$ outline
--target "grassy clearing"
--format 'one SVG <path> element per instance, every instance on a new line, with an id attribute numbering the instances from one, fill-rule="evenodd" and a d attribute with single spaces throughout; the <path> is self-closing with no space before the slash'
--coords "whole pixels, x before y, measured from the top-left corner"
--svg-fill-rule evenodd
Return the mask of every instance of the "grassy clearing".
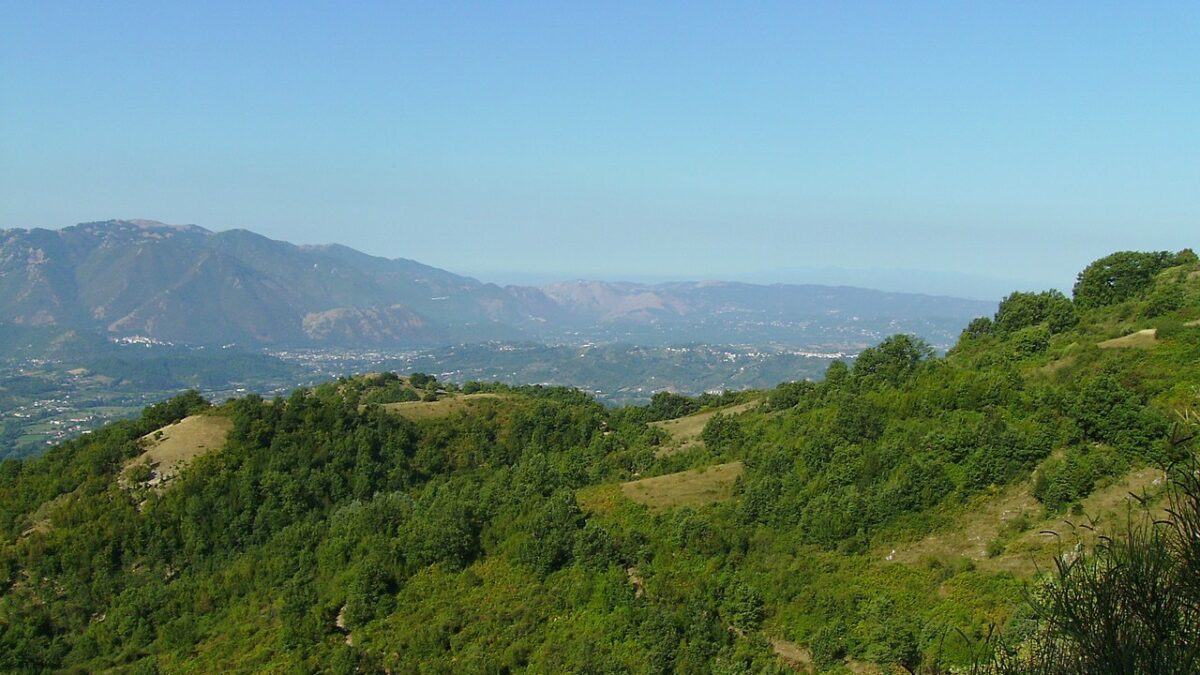
<path id="1" fill-rule="evenodd" d="M 1114 534 L 1124 523 L 1129 510 L 1138 506 L 1132 495 L 1147 495 L 1152 498 L 1160 493 L 1166 483 L 1164 472 L 1157 468 L 1147 467 L 1129 473 L 1107 486 L 1096 490 L 1082 501 L 1082 515 L 1060 515 L 1041 521 L 1008 544 L 1001 555 L 986 560 L 979 566 L 983 569 L 1019 573 L 1033 573 L 1039 565 L 1045 568 L 1050 557 L 1084 542 L 1094 539 L 1095 534 Z M 1154 518 L 1164 514 L 1155 509 Z"/>
<path id="2" fill-rule="evenodd" d="M 1157 330 L 1153 328 L 1140 330 L 1124 336 L 1103 341 L 1097 345 L 1101 348 L 1107 349 L 1118 348 L 1144 348 L 1153 347 L 1157 342 Z"/>
<path id="3" fill-rule="evenodd" d="M 447 416 L 458 411 L 469 410 L 484 400 L 499 399 L 501 395 L 493 393 L 477 393 L 464 395 L 446 395 L 435 402 L 413 401 L 383 404 L 382 408 L 414 421 Z"/>
<path id="4" fill-rule="evenodd" d="M 681 506 L 697 507 L 731 498 L 735 482 L 745 468 L 740 461 L 728 463 L 628 482 L 621 485 L 621 493 L 629 499 L 654 509 L 664 509 Z"/>
<path id="5" fill-rule="evenodd" d="M 1082 501 L 1083 515 L 1058 514 L 1045 519 L 1043 506 L 1030 494 L 1031 481 L 1012 485 L 996 493 L 979 495 L 970 502 L 953 524 L 920 540 L 878 549 L 876 555 L 887 561 L 916 564 L 931 560 L 970 559 L 980 570 L 1021 574 L 1034 573 L 1039 565 L 1046 567 L 1053 555 L 1072 548 L 1083 539 L 1092 525 L 1101 533 L 1111 532 L 1113 527 L 1123 523 L 1127 510 L 1134 502 L 1131 494 L 1155 494 L 1164 482 L 1163 471 L 1153 468 L 1143 468 L 1129 473 L 1106 486 L 1097 489 Z M 1030 519 L 1028 528 L 1012 537 L 998 554 L 989 551 L 989 544 L 1001 536 L 1009 522 L 1022 517 Z"/>
<path id="6" fill-rule="evenodd" d="M 233 423 L 231 419 L 216 415 L 192 415 L 176 423 L 167 426 L 143 437 L 141 442 L 145 448 L 143 453 L 127 462 L 123 476 L 129 476 L 136 465 L 147 465 L 150 469 L 149 478 L 143 481 L 144 485 L 154 488 L 161 487 L 177 475 L 184 467 L 198 456 L 223 446 Z"/>
<path id="7" fill-rule="evenodd" d="M 576 499 L 580 509 L 588 513 L 595 514 L 609 513 L 615 510 L 622 500 L 622 493 L 621 484 L 609 483 L 580 488 L 576 493 Z"/>
<path id="8" fill-rule="evenodd" d="M 748 402 L 713 410 L 706 411 L 680 418 L 650 423 L 670 434 L 671 438 L 667 445 L 657 451 L 657 455 L 664 456 L 703 445 L 701 435 L 709 420 L 717 414 L 734 415 L 746 412 L 756 407 L 761 403 L 761 399 L 756 399 Z"/>
<path id="9" fill-rule="evenodd" d="M 987 560 L 987 544 L 998 536 L 1006 523 L 1024 514 L 1036 520 L 1040 518 L 1043 508 L 1030 491 L 1030 482 L 1012 485 L 995 493 L 975 495 L 965 506 L 962 513 L 951 526 L 933 533 L 918 541 L 890 546 L 879 554 L 886 560 L 911 564 L 916 564 L 928 558 L 942 559 L 963 557 L 978 561 Z"/>

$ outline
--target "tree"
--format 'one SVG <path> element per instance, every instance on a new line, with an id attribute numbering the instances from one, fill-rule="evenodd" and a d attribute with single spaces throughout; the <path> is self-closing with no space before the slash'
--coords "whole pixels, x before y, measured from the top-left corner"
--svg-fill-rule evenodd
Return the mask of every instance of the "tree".
<path id="1" fill-rule="evenodd" d="M 543 577 L 567 564 L 571 559 L 578 532 L 583 520 L 583 515 L 575 499 L 574 493 L 569 490 L 558 490 L 537 509 L 530 521 L 528 536 L 518 548 L 517 558 Z"/>
<path id="2" fill-rule="evenodd" d="M 650 404 L 647 408 L 647 421 L 657 421 L 677 418 L 692 414 L 700 409 L 699 404 L 687 397 L 667 391 L 661 391 L 655 393 L 652 397 Z"/>
<path id="3" fill-rule="evenodd" d="M 982 337 L 992 334 L 994 329 L 993 319 L 988 317 L 977 317 L 970 322 L 964 332 L 964 336 L 974 338 Z"/>
<path id="4" fill-rule="evenodd" d="M 1015 292 L 1006 297 L 1000 304 L 994 319 L 995 332 L 1006 335 L 1041 324 L 1046 324 L 1051 333 L 1057 334 L 1068 330 L 1076 325 L 1078 321 L 1072 301 L 1057 290 L 1050 290 L 1037 293 Z"/>
<path id="5" fill-rule="evenodd" d="M 708 449 L 716 454 L 739 447 L 744 440 L 744 433 L 738 420 L 734 417 L 716 413 L 706 424 L 701 434 L 701 438 Z"/>
<path id="6" fill-rule="evenodd" d="M 1115 304 L 1136 297 L 1153 285 L 1155 276 L 1168 267 L 1186 262 L 1186 253 L 1173 254 L 1168 251 L 1146 252 L 1122 251 L 1107 256 L 1092 263 L 1079 273 L 1073 289 L 1074 301 L 1082 308 L 1094 308 Z"/>
<path id="7" fill-rule="evenodd" d="M 898 385 L 913 375 L 920 363 L 933 356 L 933 349 L 921 338 L 904 334 L 897 334 L 886 339 L 878 346 L 864 350 L 855 361 L 853 372 L 855 378 L 873 383 L 877 382 Z"/>

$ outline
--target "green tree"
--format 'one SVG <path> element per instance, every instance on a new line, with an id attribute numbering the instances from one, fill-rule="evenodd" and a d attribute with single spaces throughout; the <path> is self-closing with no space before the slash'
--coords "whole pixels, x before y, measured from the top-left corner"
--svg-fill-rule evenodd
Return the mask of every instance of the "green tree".
<path id="1" fill-rule="evenodd" d="M 876 347 L 869 348 L 860 353 L 854 364 L 853 375 L 858 380 L 870 383 L 883 383 L 897 385 L 911 377 L 921 363 L 933 356 L 933 349 L 923 340 L 914 336 L 903 334 L 897 334 L 886 339 Z"/>
<path id="2" fill-rule="evenodd" d="M 1107 256 L 1092 263 L 1079 273 L 1073 289 L 1074 300 L 1081 308 L 1095 308 L 1114 304 L 1136 297 L 1152 286 L 1156 275 L 1164 269 L 1173 265 L 1182 263 L 1186 258 L 1185 253 L 1173 254 L 1168 251 L 1146 252 L 1122 251 Z"/>
<path id="3" fill-rule="evenodd" d="M 996 332 L 1005 335 L 1044 323 L 1051 333 L 1057 334 L 1070 329 L 1079 322 L 1071 300 L 1055 289 L 1038 293 L 1014 292 L 1002 300 L 995 315 L 994 324 Z"/>

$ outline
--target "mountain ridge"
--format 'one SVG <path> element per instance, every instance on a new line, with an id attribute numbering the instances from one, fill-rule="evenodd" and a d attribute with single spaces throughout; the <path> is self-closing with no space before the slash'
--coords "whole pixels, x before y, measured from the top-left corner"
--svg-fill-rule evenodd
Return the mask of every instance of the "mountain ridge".
<path id="1" fill-rule="evenodd" d="M 931 320 L 954 326 L 991 309 L 991 303 L 943 296 L 889 292 L 845 286 L 698 281 L 651 284 L 579 280 L 533 286 L 497 285 L 404 258 L 383 258 L 339 244 L 299 245 L 240 229 L 213 231 L 197 225 L 170 225 L 143 219 L 86 222 L 60 229 L 0 229 L 0 321 L 23 325 L 49 325 L 96 330 L 118 337 L 137 335 L 185 343 L 293 346 L 421 346 L 496 339 L 539 339 L 571 335 L 590 340 L 615 333 L 659 342 L 686 339 L 697 330 L 725 342 L 769 342 L 794 339 L 788 330 L 832 317 L 863 317 L 882 326 L 899 320 Z"/>

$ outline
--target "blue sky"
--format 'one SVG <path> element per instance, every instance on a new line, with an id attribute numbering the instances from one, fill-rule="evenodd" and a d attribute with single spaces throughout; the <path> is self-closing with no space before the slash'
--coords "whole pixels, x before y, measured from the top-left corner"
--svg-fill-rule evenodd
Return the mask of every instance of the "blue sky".
<path id="1" fill-rule="evenodd" d="M 822 268 L 916 269 L 999 278 L 1026 286 L 1065 285 L 1084 263 L 1113 250 L 1194 247 L 1200 228 L 1200 3 L 616 3 L 8 3 L 0 7 L 0 227 L 56 227 L 109 217 L 141 217 L 220 229 L 242 227 L 300 243 L 338 241 L 375 254 L 406 257 L 483 277 L 503 270 L 550 276 L 811 279 Z"/>

